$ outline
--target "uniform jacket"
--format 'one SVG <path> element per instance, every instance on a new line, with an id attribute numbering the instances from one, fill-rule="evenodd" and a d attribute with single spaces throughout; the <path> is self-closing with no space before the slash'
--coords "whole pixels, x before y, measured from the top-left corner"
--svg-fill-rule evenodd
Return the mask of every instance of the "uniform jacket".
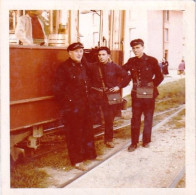
<path id="1" fill-rule="evenodd" d="M 54 94 L 57 100 L 60 104 L 62 109 L 72 110 L 77 109 L 81 109 L 85 107 L 88 102 L 88 97 L 89 83 L 88 78 L 86 72 L 86 64 L 82 62 L 83 63 L 76 63 L 69 58 L 69 59 L 64 62 L 58 67 L 56 72 L 55 75 L 53 88 Z"/>
<path id="2" fill-rule="evenodd" d="M 88 73 L 90 80 L 91 88 L 90 93 L 90 97 L 92 104 L 97 104 L 105 102 L 105 100 L 107 100 L 106 96 L 99 92 L 98 92 L 92 88 L 96 87 L 95 88 L 103 89 L 102 79 L 101 78 L 99 70 L 99 66 L 101 69 L 101 70 L 104 82 L 107 89 L 117 86 L 120 88 L 122 88 L 126 86 L 129 82 L 130 80 L 126 71 L 122 69 L 122 67 L 118 65 L 113 62 L 110 62 L 106 64 L 102 64 L 98 62 L 95 63 L 89 64 L 88 65 Z"/>
<path id="3" fill-rule="evenodd" d="M 101 64 L 97 62 L 98 63 L 90 64 L 88 66 L 88 72 L 90 76 L 90 78 L 91 86 L 94 87 L 102 88 L 102 82 L 99 71 L 99 67 L 100 67 L 102 72 L 103 78 L 105 85 L 107 88 L 111 88 L 117 86 L 120 88 L 122 88 L 126 86 L 129 82 L 130 80 L 128 74 L 122 67 L 118 65 L 113 62 L 110 62 L 106 64 Z"/>
<path id="4" fill-rule="evenodd" d="M 134 57 L 129 59 L 127 63 L 123 66 L 124 69 L 129 72 L 130 75 L 132 80 L 133 80 L 133 84 L 132 97 L 135 97 L 135 92 L 137 80 L 141 83 L 142 86 L 146 86 L 148 83 L 153 82 L 154 88 L 154 96 L 155 98 L 158 94 L 157 86 L 163 81 L 163 76 L 159 67 L 157 59 L 154 58 L 145 54 L 142 54 L 144 55 L 140 58 Z"/>
<path id="5" fill-rule="evenodd" d="M 31 17 L 27 14 L 23 16 L 19 16 L 18 21 L 15 33 L 17 39 L 23 42 L 23 45 L 29 45 L 33 44 L 32 30 L 32 26 Z M 44 25 L 40 19 L 39 20 L 39 16 L 38 19 L 41 25 L 44 35 L 45 39 L 44 40 L 47 46 L 48 41 L 44 30 Z"/>

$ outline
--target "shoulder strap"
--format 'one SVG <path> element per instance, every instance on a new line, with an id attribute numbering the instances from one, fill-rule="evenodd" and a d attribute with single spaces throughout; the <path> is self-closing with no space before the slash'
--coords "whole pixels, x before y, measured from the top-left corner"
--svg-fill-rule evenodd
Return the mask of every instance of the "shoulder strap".
<path id="1" fill-rule="evenodd" d="M 103 76 L 100 65 L 98 65 L 99 73 L 101 80 L 104 91 L 105 91 L 105 87 L 106 89 L 104 81 Z"/>

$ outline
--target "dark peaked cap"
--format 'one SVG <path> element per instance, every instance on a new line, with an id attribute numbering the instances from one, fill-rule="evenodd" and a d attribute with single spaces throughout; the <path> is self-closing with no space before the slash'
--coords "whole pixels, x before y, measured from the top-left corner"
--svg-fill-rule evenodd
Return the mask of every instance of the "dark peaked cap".
<path id="1" fill-rule="evenodd" d="M 134 39 L 136 40 L 132 40 L 130 43 L 131 48 L 132 47 L 136 45 L 141 44 L 143 46 L 144 45 L 144 41 L 141 39 Z"/>
<path id="2" fill-rule="evenodd" d="M 79 42 L 75 42 L 77 43 L 73 43 L 68 46 L 67 51 L 73 51 L 80 48 L 84 48 L 83 44 Z"/>

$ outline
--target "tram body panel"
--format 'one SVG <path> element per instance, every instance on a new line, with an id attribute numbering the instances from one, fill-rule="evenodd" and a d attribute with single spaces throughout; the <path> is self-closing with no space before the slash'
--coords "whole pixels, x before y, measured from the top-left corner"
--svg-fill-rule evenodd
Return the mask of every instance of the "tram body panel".
<path id="1" fill-rule="evenodd" d="M 54 73 L 56 69 L 60 63 L 68 58 L 68 53 L 67 55 L 66 49 L 50 48 L 30 48 L 11 47 L 10 50 L 10 126 L 11 132 L 22 129 L 26 127 L 36 125 L 40 123 L 41 125 L 45 120 L 45 122 L 59 118 L 58 113 L 58 107 L 54 99 L 52 90 L 52 86 Z"/>
<path id="2" fill-rule="evenodd" d="M 10 50 L 10 89 L 11 87 L 10 96 L 10 101 L 14 101 L 24 99 L 40 97 L 45 96 L 52 95 L 52 88 L 51 88 L 53 80 L 53 76 L 55 71 L 57 67 L 61 62 L 67 60 L 68 56 L 66 49 L 58 49 L 36 48 L 30 48 L 11 47 Z"/>

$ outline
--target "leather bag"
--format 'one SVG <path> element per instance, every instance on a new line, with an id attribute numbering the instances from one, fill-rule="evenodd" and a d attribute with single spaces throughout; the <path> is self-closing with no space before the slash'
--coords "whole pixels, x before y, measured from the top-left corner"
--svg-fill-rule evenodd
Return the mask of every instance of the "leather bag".
<path id="1" fill-rule="evenodd" d="M 136 94 L 137 99 L 138 98 L 153 98 L 154 90 L 154 86 L 153 82 L 146 83 L 145 85 L 140 82 L 142 81 L 138 80 L 139 75 L 138 77 L 138 71 L 136 74 L 137 83 Z"/>
<path id="2" fill-rule="evenodd" d="M 109 105 L 120 104 L 123 102 L 123 98 L 121 96 L 120 92 L 111 92 L 113 93 L 109 92 L 106 92 L 106 94 L 108 102 Z"/>
<path id="3" fill-rule="evenodd" d="M 103 75 L 101 71 L 101 69 L 99 66 L 99 72 L 102 83 L 103 89 L 105 90 L 103 90 L 107 98 L 107 100 L 109 105 L 121 104 L 123 101 L 123 97 L 122 99 L 120 91 L 115 92 L 111 92 L 107 91 L 107 89 L 104 82 Z"/>
<path id="4" fill-rule="evenodd" d="M 153 92 L 154 90 L 153 89 L 155 88 L 151 87 L 137 87 L 136 93 L 136 97 L 139 98 L 153 98 Z"/>

